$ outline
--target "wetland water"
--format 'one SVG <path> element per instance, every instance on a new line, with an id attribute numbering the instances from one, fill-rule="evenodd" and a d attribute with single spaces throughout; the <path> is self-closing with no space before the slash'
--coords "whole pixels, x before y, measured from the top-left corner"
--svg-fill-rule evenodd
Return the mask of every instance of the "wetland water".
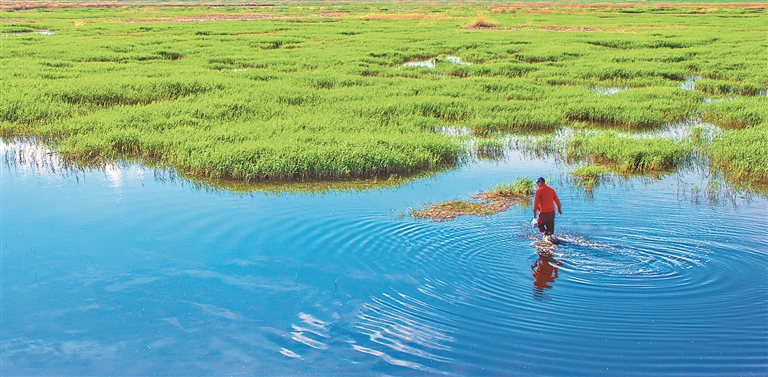
<path id="1" fill-rule="evenodd" d="M 693 172 L 648 183 L 636 181 L 598 186 L 591 197 L 564 185 L 560 166 L 550 160 L 530 160 L 514 154 L 500 162 L 479 162 L 395 188 L 354 193 L 245 195 L 198 190 L 181 181 L 156 180 L 153 171 L 132 165 L 82 172 L 60 172 L 54 163 L 16 162 L 2 165 L 2 329 L 0 361 L 3 375 L 232 375 L 519 375 L 708 376 L 767 375 L 768 369 L 768 282 L 766 265 L 768 200 L 758 198 L 715 204 L 694 200 L 689 184 L 707 185 Z M 555 249 L 555 258 L 563 263 L 553 281 L 535 282 L 531 267 L 536 259 L 529 207 L 516 207 L 492 217 L 463 217 L 441 224 L 401 215 L 426 203 L 466 197 L 502 181 L 549 176 L 563 203 L 563 216 L 558 218 L 557 231 L 567 242 Z"/>

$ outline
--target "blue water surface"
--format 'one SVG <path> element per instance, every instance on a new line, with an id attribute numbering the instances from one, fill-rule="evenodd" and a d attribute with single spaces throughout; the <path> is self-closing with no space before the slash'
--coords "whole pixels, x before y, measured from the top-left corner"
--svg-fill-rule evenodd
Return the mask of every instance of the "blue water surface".
<path id="1" fill-rule="evenodd" d="M 474 162 L 456 170 L 388 189 L 318 194 L 243 194 L 202 190 L 180 180 L 157 179 L 154 171 L 134 165 L 112 166 L 100 170 L 66 171 L 53 164 L 6 161 L 2 168 L 2 230 L 0 373 L 7 375 L 336 375 L 711 376 L 768 375 L 768 200 L 741 196 L 713 202 L 692 189 L 706 184 L 698 172 L 680 173 L 658 180 L 606 183 L 589 194 L 569 186 L 558 163 L 513 155 L 500 162 Z M 460 217 L 447 223 L 412 219 L 407 212 L 430 202 L 465 198 L 502 181 L 546 175 L 562 200 L 564 214 L 557 218 L 557 232 L 565 242 L 552 250 L 556 265 L 535 272 L 537 231 L 530 227 L 531 206 L 517 206 L 490 217 Z"/>

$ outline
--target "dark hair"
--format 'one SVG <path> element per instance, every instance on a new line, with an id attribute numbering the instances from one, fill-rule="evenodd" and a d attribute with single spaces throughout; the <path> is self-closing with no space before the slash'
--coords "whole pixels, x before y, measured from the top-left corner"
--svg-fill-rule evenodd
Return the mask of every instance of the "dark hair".
<path id="1" fill-rule="evenodd" d="M 539 177 L 536 181 L 536 183 L 542 182 L 540 183 L 545 183 L 545 179 L 543 177 Z"/>

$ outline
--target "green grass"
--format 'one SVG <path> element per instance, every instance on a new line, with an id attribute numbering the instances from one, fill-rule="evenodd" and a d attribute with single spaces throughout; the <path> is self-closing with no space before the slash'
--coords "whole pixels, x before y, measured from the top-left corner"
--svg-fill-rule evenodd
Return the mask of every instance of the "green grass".
<path id="1" fill-rule="evenodd" d="M 363 3 L 281 3 L 271 7 L 190 7 L 184 6 L 8 10 L 0 18 L 0 136 L 37 137 L 66 157 L 84 165 L 123 160 L 170 167 L 187 177 L 205 181 L 235 180 L 239 181 L 330 180 L 410 174 L 453 166 L 469 153 L 459 140 L 434 131 L 445 126 L 467 128 L 480 138 L 474 155 L 496 159 L 504 148 L 498 136 L 503 133 L 552 133 L 562 128 L 625 130 L 652 130 L 697 114 L 718 126 L 760 133 L 765 127 L 765 97 L 756 95 L 768 88 L 767 57 L 765 51 L 766 13 L 764 7 L 690 5 L 660 8 L 653 2 L 621 7 L 586 8 L 567 4 L 531 4 L 525 7 L 475 4 Z M 569 155 L 613 165 L 623 172 L 669 171 L 684 159 L 690 147 L 662 140 L 636 140 L 601 132 L 594 137 L 578 136 L 570 144 Z M 714 146 L 712 162 L 746 180 L 765 170 L 766 162 L 757 158 L 748 170 L 734 168 L 731 153 Z M 746 149 L 755 148 L 754 139 L 729 131 L 717 143 L 731 146 L 728 137 L 739 138 Z M 678 87 L 688 76 L 702 76 L 693 92 Z M 701 99 L 736 95 L 735 100 L 703 104 Z M 435 68 L 402 65 L 436 58 Z M 206 22 L 164 22 L 178 17 L 191 21 L 220 17 Z M 449 56 L 459 57 L 469 65 L 450 62 Z M 622 88 L 611 95 L 600 88 Z M 52 36 L 36 32 L 42 29 L 56 31 Z"/>
<path id="2" fill-rule="evenodd" d="M 589 191 L 596 187 L 605 176 L 611 173 L 611 169 L 603 166 L 593 165 L 581 165 L 571 170 L 570 175 L 574 177 L 578 183 L 579 186 Z"/>
<path id="3" fill-rule="evenodd" d="M 737 183 L 747 186 L 751 186 L 755 189 L 764 190 L 768 187 L 768 122 L 760 125 L 737 130 L 728 130 L 717 136 L 709 149 L 711 162 L 714 169 L 722 171 L 726 177 Z"/>
<path id="4" fill-rule="evenodd" d="M 504 157 L 505 146 L 502 140 L 495 138 L 478 138 L 475 143 L 474 148 L 475 156 L 480 159 L 491 160 L 498 160 Z"/>
<path id="5" fill-rule="evenodd" d="M 534 191 L 534 183 L 533 179 L 526 177 L 521 177 L 512 182 L 504 182 L 497 184 L 492 187 L 490 192 L 495 195 L 504 196 L 530 196 Z"/>
<path id="6" fill-rule="evenodd" d="M 690 155 L 693 150 L 693 145 L 687 142 L 681 142 L 669 139 L 657 138 L 636 138 L 621 136 L 614 133 L 601 132 L 593 135 L 589 134 L 576 134 L 567 146 L 567 153 L 569 158 L 576 161 L 586 160 L 609 167 L 620 174 L 659 173 L 673 170 Z"/>
<path id="7" fill-rule="evenodd" d="M 757 126 L 768 122 L 768 96 L 750 97 L 740 97 L 707 104 L 701 106 L 701 117 L 703 121 L 715 124 L 724 128 L 741 128 Z"/>

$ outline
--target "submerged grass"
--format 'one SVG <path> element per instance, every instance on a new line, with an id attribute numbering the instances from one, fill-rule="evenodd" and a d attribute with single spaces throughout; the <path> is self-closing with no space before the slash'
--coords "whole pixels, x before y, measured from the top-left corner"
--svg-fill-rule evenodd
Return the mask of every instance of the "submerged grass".
<path id="1" fill-rule="evenodd" d="M 577 183 L 577 185 L 585 190 L 590 191 L 600 183 L 607 175 L 611 174 L 611 170 L 607 167 L 595 165 L 582 165 L 573 169 L 570 173 Z"/>
<path id="2" fill-rule="evenodd" d="M 479 201 L 469 201 L 456 199 L 444 202 L 426 205 L 423 209 L 410 211 L 410 215 L 416 218 L 426 218 L 438 221 L 446 221 L 462 215 L 477 215 L 486 216 L 505 211 L 511 206 L 515 204 L 530 204 L 530 195 L 534 192 L 533 187 L 533 179 L 526 177 L 522 177 L 512 182 L 501 183 L 494 186 L 490 191 L 477 194 L 470 197 Z"/>
<path id="3" fill-rule="evenodd" d="M 279 4 L 254 10 L 246 6 L 230 7 L 186 6 L 49 9 L 9 9 L 0 20 L 0 137 L 37 137 L 68 158 L 85 165 L 128 160 L 171 169 L 184 176 L 203 181 L 343 180 L 368 177 L 380 179 L 452 166 L 467 153 L 494 160 L 504 153 L 498 133 L 552 133 L 567 126 L 581 129 L 652 130 L 699 113 L 704 120 L 729 129 L 712 147 L 712 161 L 741 180 L 760 179 L 768 163 L 758 157 L 747 165 L 736 165 L 734 148 L 746 153 L 760 146 L 755 140 L 765 128 L 765 96 L 758 95 L 768 89 L 768 57 L 764 54 L 766 9 L 727 3 L 705 12 L 694 3 L 659 10 L 652 3 L 594 7 L 569 4 L 518 5 L 495 9 L 492 22 L 484 17 L 487 7 L 478 3 L 427 5 L 419 3 L 338 3 Z M 614 166 L 621 172 L 667 171 L 683 160 L 690 148 L 685 144 L 620 137 L 609 132 L 576 136 L 569 146 L 569 156 Z M 433 131 L 445 127 L 465 128 L 481 138 L 475 151 L 467 151 L 458 139 Z M 679 85 L 688 77 L 701 77 L 689 91 Z M 737 96 L 734 100 L 702 104 L 702 100 L 714 95 L 716 100 Z"/>
<path id="4" fill-rule="evenodd" d="M 420 210 L 412 210 L 409 214 L 415 218 L 426 218 L 438 221 L 444 221 L 449 220 L 461 215 L 478 215 L 485 216 L 495 214 L 494 210 L 488 206 L 478 202 L 471 202 L 457 199 L 433 204 L 429 204 L 424 208 Z"/>

